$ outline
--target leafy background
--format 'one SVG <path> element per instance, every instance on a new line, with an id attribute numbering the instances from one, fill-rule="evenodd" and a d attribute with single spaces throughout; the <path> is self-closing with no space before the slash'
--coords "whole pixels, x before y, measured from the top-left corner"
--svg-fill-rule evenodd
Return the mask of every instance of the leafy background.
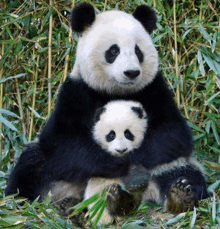
<path id="1" fill-rule="evenodd" d="M 59 0 L 19 0 L 15 1 L 2 0 L 0 4 L 0 144 L 1 160 L 0 183 L 0 228 L 73 228 L 73 224 L 70 218 L 61 218 L 49 202 L 49 197 L 42 203 L 29 203 L 23 199 L 11 197 L 4 198 L 4 191 L 9 174 L 16 162 L 24 147 L 24 144 L 36 137 L 53 109 L 59 88 L 74 65 L 77 40 L 76 34 L 71 32 L 67 13 L 76 3 L 85 1 Z M 162 211 L 161 207 L 147 203 L 143 206 L 129 219 L 112 227 L 127 228 L 176 228 L 181 227 L 194 228 L 219 228 L 220 218 L 220 203 L 219 199 L 220 187 L 220 80 L 220 0 L 138 0 L 112 1 L 87 0 L 96 7 L 97 12 L 112 9 L 117 9 L 132 13 L 139 4 L 147 4 L 155 8 L 158 16 L 157 27 L 152 37 L 159 53 L 160 67 L 182 113 L 186 118 L 193 131 L 195 146 L 195 155 L 203 165 L 209 187 L 214 193 L 213 198 L 202 201 L 196 209 L 192 212 L 185 213 L 175 217 Z"/>

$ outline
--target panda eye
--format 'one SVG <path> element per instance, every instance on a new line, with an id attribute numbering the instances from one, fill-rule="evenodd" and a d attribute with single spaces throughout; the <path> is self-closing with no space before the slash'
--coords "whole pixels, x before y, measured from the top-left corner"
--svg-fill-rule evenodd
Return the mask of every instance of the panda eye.
<path id="1" fill-rule="evenodd" d="M 125 130 L 124 134 L 125 138 L 126 138 L 131 141 L 134 141 L 134 136 L 128 129 L 126 130 Z"/>
<path id="2" fill-rule="evenodd" d="M 119 53 L 119 48 L 116 46 L 112 46 L 110 49 L 112 55 L 118 55 Z"/>
<path id="3" fill-rule="evenodd" d="M 109 142 L 113 141 L 115 139 L 116 135 L 116 134 L 112 129 L 107 136 L 106 134 L 106 141 Z"/>
<path id="4" fill-rule="evenodd" d="M 135 45 L 135 53 L 137 56 L 140 63 L 142 63 L 144 59 L 144 56 L 138 45 Z"/>
<path id="5" fill-rule="evenodd" d="M 120 50 L 117 44 L 112 45 L 105 53 L 105 56 L 106 62 L 112 64 L 120 53 Z"/>

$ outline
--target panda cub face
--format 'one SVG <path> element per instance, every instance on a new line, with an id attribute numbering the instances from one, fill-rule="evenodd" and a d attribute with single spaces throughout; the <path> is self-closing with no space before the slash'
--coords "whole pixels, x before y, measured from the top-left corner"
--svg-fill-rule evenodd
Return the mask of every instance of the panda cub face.
<path id="1" fill-rule="evenodd" d="M 152 30 L 145 28 L 140 21 L 136 19 L 146 14 L 153 18 L 156 17 L 152 11 L 148 12 L 135 13 L 134 16 L 121 11 L 106 11 L 94 16 L 90 21 L 86 17 L 85 27 L 79 23 L 75 22 L 78 20 L 77 16 L 77 8 L 72 14 L 72 25 L 73 29 L 81 34 L 77 47 L 76 62 L 73 70 L 70 75 L 73 77 L 82 77 L 87 84 L 94 89 L 104 91 L 111 94 L 122 94 L 135 92 L 140 90 L 153 80 L 158 70 L 158 56 L 149 34 Z M 89 12 L 86 11 L 87 15 L 92 13 L 93 8 L 92 5 Z M 148 21 L 149 26 L 154 26 L 154 22 Z M 85 4 L 88 8 L 88 4 Z M 81 26 L 82 28 L 77 28 Z"/>
<path id="2" fill-rule="evenodd" d="M 141 104 L 137 102 L 120 100 L 121 101 L 113 101 L 108 103 L 103 107 L 98 109 L 95 116 L 95 123 L 93 127 L 92 134 L 94 139 L 101 147 L 103 149 L 115 156 L 123 156 L 128 153 L 132 151 L 140 146 L 144 137 L 147 127 L 147 123 L 146 114 Z"/>

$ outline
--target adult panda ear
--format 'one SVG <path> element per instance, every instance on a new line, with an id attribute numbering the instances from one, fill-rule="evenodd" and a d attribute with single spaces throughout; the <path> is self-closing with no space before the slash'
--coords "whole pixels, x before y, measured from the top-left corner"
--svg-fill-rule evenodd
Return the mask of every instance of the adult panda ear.
<path id="1" fill-rule="evenodd" d="M 156 22 L 157 20 L 156 13 L 153 8 L 150 7 L 146 5 L 140 5 L 142 6 L 138 6 L 133 14 L 133 15 L 143 26 L 148 33 L 151 34 L 152 32 L 156 27 Z"/>
<path id="2" fill-rule="evenodd" d="M 72 29 L 76 32 L 80 33 L 84 31 L 86 28 L 87 27 L 92 25 L 92 24 L 95 20 L 95 12 L 94 8 L 91 4 L 85 3 L 81 3 L 72 10 L 70 22 L 71 22 Z"/>

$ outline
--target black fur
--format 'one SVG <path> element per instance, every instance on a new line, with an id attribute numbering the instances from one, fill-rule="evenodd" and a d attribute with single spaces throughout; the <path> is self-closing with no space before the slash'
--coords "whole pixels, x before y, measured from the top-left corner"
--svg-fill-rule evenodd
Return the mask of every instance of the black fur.
<path id="1" fill-rule="evenodd" d="M 140 63 L 142 63 L 144 60 L 144 55 L 142 51 L 140 49 L 138 45 L 135 45 L 135 53 L 137 56 Z"/>
<path id="2" fill-rule="evenodd" d="M 120 49 L 117 44 L 112 45 L 105 53 L 105 56 L 106 62 L 111 64 L 115 61 L 117 57 L 120 53 Z"/>
<path id="3" fill-rule="evenodd" d="M 131 108 L 133 112 L 137 114 L 138 118 L 142 119 L 143 117 L 143 109 L 139 107 L 133 107 Z"/>
<path id="4" fill-rule="evenodd" d="M 102 107 L 100 108 L 98 108 L 95 112 L 94 119 L 94 123 L 97 123 L 100 119 L 101 114 L 105 112 L 106 110 L 106 108 Z"/>
<path id="5" fill-rule="evenodd" d="M 92 122 L 96 109 L 103 106 L 109 101 L 121 99 L 132 100 L 136 100 L 142 104 L 148 115 L 148 130 L 142 145 L 133 155 L 133 162 L 139 162 L 149 169 L 161 164 L 170 162 L 182 156 L 185 157 L 191 154 L 193 146 L 191 132 L 185 121 L 181 116 L 164 81 L 160 72 L 158 72 L 154 81 L 139 92 L 134 94 L 123 96 L 115 96 L 95 91 L 87 86 L 83 80 L 73 80 L 69 78 L 63 84 L 60 91 L 55 109 L 39 137 L 39 143 L 33 148 L 27 148 L 22 154 L 10 178 L 6 191 L 6 195 L 17 192 L 18 188 L 22 195 L 31 199 L 35 198 L 42 193 L 43 187 L 53 181 L 63 180 L 66 181 L 83 181 L 93 177 L 119 177 L 127 174 L 129 162 L 127 158 L 116 157 L 106 153 L 95 143 L 91 135 Z M 36 169 L 40 170 L 36 174 Z"/>
<path id="6" fill-rule="evenodd" d="M 84 31 L 87 26 L 91 26 L 92 24 L 95 20 L 95 12 L 93 6 L 87 3 L 81 3 L 72 11 L 71 18 L 71 24 L 72 28 L 75 32 L 79 32 L 80 33 Z"/>
<path id="7" fill-rule="evenodd" d="M 143 26 L 148 33 L 151 34 L 152 32 L 156 27 L 156 23 L 157 19 L 155 11 L 150 7 L 146 5 L 142 5 L 138 7 L 137 8 L 133 14 L 134 17 L 139 21 L 140 21 Z"/>

